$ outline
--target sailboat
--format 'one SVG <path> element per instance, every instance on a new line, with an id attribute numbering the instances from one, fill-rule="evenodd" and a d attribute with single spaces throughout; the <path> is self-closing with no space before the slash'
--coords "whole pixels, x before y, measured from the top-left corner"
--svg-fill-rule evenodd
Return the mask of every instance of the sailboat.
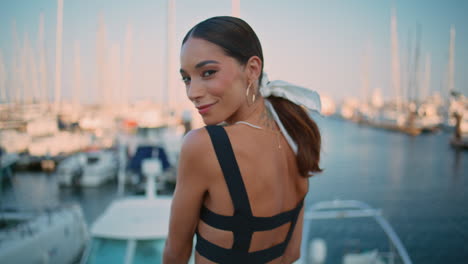
<path id="1" fill-rule="evenodd" d="M 411 99 L 403 97 L 403 92 L 401 84 L 401 78 L 400 63 L 398 41 L 397 22 L 396 15 L 394 10 L 392 10 L 391 21 L 391 46 L 392 52 L 391 56 L 392 78 L 392 87 L 396 94 L 395 100 L 380 107 L 370 115 L 366 113 L 372 111 L 362 111 L 361 115 L 358 121 L 362 124 L 368 125 L 374 127 L 400 132 L 410 135 L 415 136 L 425 132 L 429 132 L 436 131 L 442 123 L 442 118 L 439 114 L 438 105 L 431 101 L 423 102 L 425 103 L 418 102 L 416 98 Z M 417 69 L 419 54 L 419 47 L 417 45 L 415 55 L 414 71 L 412 75 L 418 75 Z M 409 82 L 408 89 L 415 89 L 417 86 L 415 81 L 408 75 Z M 430 74 L 429 69 L 430 65 L 426 65 L 427 74 Z M 418 34 L 418 44 L 419 42 L 420 34 Z"/>
<path id="2" fill-rule="evenodd" d="M 462 149 L 468 149 L 468 99 L 462 95 L 457 93 L 452 93 L 452 98 L 450 112 L 455 120 L 455 127 L 453 136 L 450 141 L 451 147 Z"/>

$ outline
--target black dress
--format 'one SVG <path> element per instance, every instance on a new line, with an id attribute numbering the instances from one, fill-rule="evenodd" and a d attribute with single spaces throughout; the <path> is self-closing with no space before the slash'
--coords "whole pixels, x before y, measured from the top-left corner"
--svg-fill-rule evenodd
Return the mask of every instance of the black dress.
<path id="1" fill-rule="evenodd" d="M 256 264 L 269 262 L 283 255 L 291 238 L 300 212 L 303 206 L 303 198 L 294 209 L 280 213 L 271 217 L 253 217 L 248 197 L 230 141 L 226 132 L 222 126 L 207 126 L 206 128 L 210 136 L 215 152 L 223 173 L 234 207 L 234 215 L 230 216 L 220 215 L 203 206 L 200 213 L 200 219 L 209 225 L 215 228 L 228 231 L 232 231 L 234 236 L 234 242 L 231 249 L 226 249 L 212 243 L 201 236 L 198 231 L 196 232 L 197 240 L 196 249 L 199 254 L 212 261 L 223 264 Z M 265 231 L 274 229 L 288 222 L 291 222 L 285 241 L 281 243 L 266 249 L 248 253 L 253 233 L 257 231 Z"/>

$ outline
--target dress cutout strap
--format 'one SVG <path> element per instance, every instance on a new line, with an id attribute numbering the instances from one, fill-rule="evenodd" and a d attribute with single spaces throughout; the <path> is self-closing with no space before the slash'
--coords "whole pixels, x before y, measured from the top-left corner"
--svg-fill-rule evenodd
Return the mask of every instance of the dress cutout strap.
<path id="1" fill-rule="evenodd" d="M 228 136 L 224 128 L 220 126 L 207 126 L 206 128 L 211 138 L 215 151 L 229 190 L 232 201 L 234 205 L 235 212 L 237 212 L 248 215 L 252 215 L 252 214 L 248 197 L 234 153 Z"/>
<path id="2" fill-rule="evenodd" d="M 246 226 L 249 220 L 252 216 L 252 213 L 248 197 L 243 180 L 242 179 L 239 167 L 236 159 L 228 136 L 223 126 L 206 126 L 207 130 L 210 136 L 220 165 L 227 184 L 234 207 L 234 215 L 238 217 L 235 221 L 239 221 L 239 225 L 235 226 Z M 233 249 L 248 252 L 252 236 L 252 231 L 243 228 L 233 231 L 234 239 Z"/>

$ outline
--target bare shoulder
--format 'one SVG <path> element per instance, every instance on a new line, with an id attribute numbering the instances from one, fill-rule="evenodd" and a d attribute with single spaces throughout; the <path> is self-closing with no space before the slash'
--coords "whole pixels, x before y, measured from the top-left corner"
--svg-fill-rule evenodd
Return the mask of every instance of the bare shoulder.
<path id="1" fill-rule="evenodd" d="M 182 153 L 190 156 L 192 155 L 199 156 L 200 152 L 205 150 L 208 151 L 211 147 L 211 141 L 208 133 L 206 129 L 204 128 L 198 128 L 200 129 L 195 129 L 188 132 L 184 137 L 181 151 Z"/>
<path id="2" fill-rule="evenodd" d="M 182 147 L 182 151 L 189 153 L 195 152 L 195 154 L 199 155 L 206 152 L 215 152 L 207 129 L 204 126 L 203 128 L 195 129 L 186 134 L 183 141 Z M 223 127 L 229 137 L 236 137 L 243 133 L 246 131 L 244 127 L 239 125 L 232 125 Z"/>
<path id="3" fill-rule="evenodd" d="M 208 133 L 205 128 L 191 130 L 191 131 L 185 135 L 181 150 L 179 164 L 179 171 L 178 175 L 179 179 L 190 177 L 196 177 L 200 180 L 200 177 L 209 177 L 210 172 L 213 168 L 213 160 L 216 160 L 213 147 Z"/>

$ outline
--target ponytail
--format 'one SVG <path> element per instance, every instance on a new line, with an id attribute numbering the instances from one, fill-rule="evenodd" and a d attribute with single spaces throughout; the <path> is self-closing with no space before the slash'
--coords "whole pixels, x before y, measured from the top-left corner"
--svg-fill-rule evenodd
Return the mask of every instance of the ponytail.
<path id="1" fill-rule="evenodd" d="M 316 123 L 311 119 L 307 113 L 302 107 L 282 98 L 273 96 L 269 96 L 267 99 L 269 100 L 275 109 L 282 123 L 289 134 L 296 143 L 298 147 L 298 152 L 296 157 L 298 170 L 303 177 L 309 177 L 313 175 L 309 173 L 317 173 L 323 170 L 319 167 L 321 144 L 321 137 L 319 129 Z"/>

